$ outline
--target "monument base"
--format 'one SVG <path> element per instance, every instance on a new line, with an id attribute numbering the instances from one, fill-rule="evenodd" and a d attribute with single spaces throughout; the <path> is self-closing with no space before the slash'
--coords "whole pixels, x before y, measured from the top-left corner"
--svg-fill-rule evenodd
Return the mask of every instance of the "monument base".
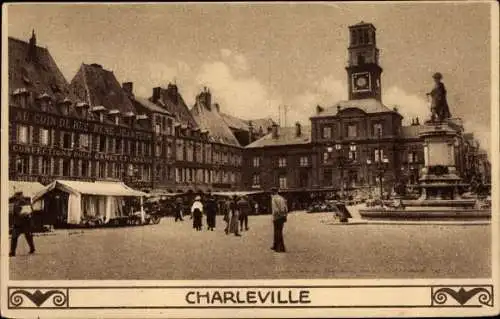
<path id="1" fill-rule="evenodd" d="M 457 221 L 470 220 L 487 220 L 491 219 L 491 209 L 458 209 L 442 207 L 413 207 L 415 208 L 399 209 L 385 209 L 381 208 L 361 209 L 359 211 L 360 216 L 364 219 L 377 220 L 415 220 L 438 221 L 444 220 L 449 221 L 453 220 Z"/>

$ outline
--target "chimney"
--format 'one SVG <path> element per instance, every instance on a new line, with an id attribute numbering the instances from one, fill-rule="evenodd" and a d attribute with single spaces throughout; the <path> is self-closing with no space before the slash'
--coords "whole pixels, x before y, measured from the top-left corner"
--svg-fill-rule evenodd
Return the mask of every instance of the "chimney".
<path id="1" fill-rule="evenodd" d="M 205 87 L 204 90 L 203 94 L 202 92 L 203 102 L 207 108 L 211 108 L 210 107 L 212 103 L 211 99 L 211 95 L 210 90 Z"/>
<path id="2" fill-rule="evenodd" d="M 278 130 L 278 126 L 277 124 L 273 124 L 272 127 L 272 137 L 273 139 L 277 139 L 279 135 Z"/>
<path id="3" fill-rule="evenodd" d="M 167 88 L 167 92 L 168 96 L 172 98 L 173 101 L 176 101 L 177 99 L 178 92 L 178 88 L 176 84 L 169 83 Z"/>
<path id="4" fill-rule="evenodd" d="M 124 82 L 123 84 L 122 82 L 122 87 L 125 92 L 129 97 L 133 96 L 133 82 Z"/>
<path id="5" fill-rule="evenodd" d="M 323 112 L 324 109 L 319 105 L 317 105 L 316 108 L 316 113 L 318 114 L 322 112 Z"/>
<path id="6" fill-rule="evenodd" d="M 158 102 L 159 98 L 160 100 L 161 91 L 161 87 L 154 87 L 153 90 L 152 98 L 152 102 L 154 103 Z"/>
<path id="7" fill-rule="evenodd" d="M 30 61 L 34 61 L 37 59 L 36 48 L 36 37 L 34 29 L 32 31 L 32 35 L 29 41 L 28 58 Z"/>
<path id="8" fill-rule="evenodd" d="M 297 123 L 296 121 L 295 128 L 296 137 L 300 137 L 301 135 L 301 125 L 298 121 Z"/>

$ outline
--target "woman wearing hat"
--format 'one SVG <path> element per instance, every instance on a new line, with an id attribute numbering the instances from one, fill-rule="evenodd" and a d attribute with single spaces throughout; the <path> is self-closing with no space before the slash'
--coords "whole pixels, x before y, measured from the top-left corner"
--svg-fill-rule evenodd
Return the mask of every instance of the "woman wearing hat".
<path id="1" fill-rule="evenodd" d="M 229 223 L 229 233 L 234 233 L 236 237 L 237 236 L 241 236 L 239 233 L 239 211 L 237 201 L 238 203 L 238 196 L 234 195 L 230 204 L 230 213 L 231 215 Z"/>
<path id="2" fill-rule="evenodd" d="M 196 230 L 201 231 L 202 227 L 203 206 L 201 202 L 201 196 L 197 195 L 193 204 L 191 208 L 191 212 L 193 220 L 193 226 Z"/>

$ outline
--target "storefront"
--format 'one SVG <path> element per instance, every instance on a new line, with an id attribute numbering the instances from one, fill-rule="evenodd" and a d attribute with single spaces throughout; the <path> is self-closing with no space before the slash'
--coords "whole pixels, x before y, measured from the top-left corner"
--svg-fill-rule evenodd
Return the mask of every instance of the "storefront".
<path id="1" fill-rule="evenodd" d="M 144 218 L 144 212 L 142 203 L 143 199 L 147 194 L 143 192 L 135 190 L 122 183 L 112 182 L 89 182 L 57 180 L 47 186 L 33 197 L 33 203 L 42 202 L 41 207 L 41 214 L 46 217 L 45 223 L 59 226 L 70 225 L 81 225 L 91 220 L 98 224 L 106 224 L 113 220 L 129 216 L 134 213 L 140 212 L 142 221 Z"/>

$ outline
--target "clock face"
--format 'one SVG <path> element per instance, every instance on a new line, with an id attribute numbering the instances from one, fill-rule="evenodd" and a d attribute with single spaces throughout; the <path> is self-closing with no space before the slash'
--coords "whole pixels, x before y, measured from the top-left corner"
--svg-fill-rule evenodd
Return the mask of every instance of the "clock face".
<path id="1" fill-rule="evenodd" d="M 352 75 L 353 89 L 354 92 L 362 92 L 369 91 L 371 90 L 370 79 L 370 73 L 366 72 L 362 72 L 364 73 L 355 73 Z"/>
<path id="2" fill-rule="evenodd" d="M 366 87 L 367 83 L 367 81 L 366 77 L 358 77 L 356 81 L 356 85 L 359 87 Z"/>

